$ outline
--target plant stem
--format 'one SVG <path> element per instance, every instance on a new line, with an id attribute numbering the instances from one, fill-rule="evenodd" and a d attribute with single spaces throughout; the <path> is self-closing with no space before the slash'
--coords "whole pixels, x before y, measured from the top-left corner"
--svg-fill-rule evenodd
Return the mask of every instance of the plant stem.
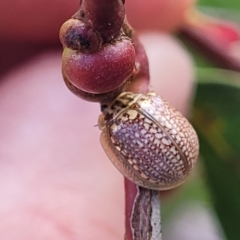
<path id="1" fill-rule="evenodd" d="M 126 227 L 125 240 L 161 240 L 161 226 L 160 205 L 160 201 L 159 192 L 157 191 L 144 188 L 138 186 L 126 179 L 125 180 L 125 194 L 126 208 L 125 212 L 126 220 L 125 225 Z"/>
<path id="2" fill-rule="evenodd" d="M 150 79 L 149 72 L 149 65 L 147 56 L 145 50 L 143 46 L 139 40 L 137 35 L 134 32 L 132 36 L 132 42 L 133 40 L 136 55 L 135 59 L 136 73 L 137 71 L 136 75 L 129 85 L 127 89 L 127 91 L 133 92 L 137 92 L 146 93 L 149 91 L 149 83 Z"/>
<path id="3" fill-rule="evenodd" d="M 159 192 L 157 191 L 144 188 L 138 186 L 125 178 L 125 240 L 161 240 L 161 226 L 160 205 L 160 201 Z M 135 48 L 136 54 L 136 66 L 137 72 L 136 76 L 130 84 L 127 89 L 127 91 L 147 93 L 149 90 L 149 70 L 148 59 L 145 52 L 144 48 L 140 42 L 136 34 L 133 34 L 133 40 Z"/>
<path id="4" fill-rule="evenodd" d="M 106 0 L 102 1 L 96 0 L 81 0 L 80 11 L 85 14 L 84 15 L 84 19 L 91 22 L 93 27 L 99 32 L 103 40 L 103 42 L 108 42 L 114 39 L 119 35 L 121 27 L 122 27 L 125 15 L 125 9 L 122 0 Z"/>
<path id="5" fill-rule="evenodd" d="M 98 101 L 101 103 L 111 102 L 113 98 L 123 91 L 127 91 L 145 93 L 149 92 L 149 69 L 148 60 L 144 48 L 138 39 L 137 35 L 133 33 L 125 18 L 124 0 L 82 0 L 78 11 L 73 16 L 74 20 L 69 22 L 63 27 L 60 35 L 63 45 L 69 47 L 73 36 L 76 43 L 71 50 L 67 49 L 64 56 L 63 73 L 64 80 L 69 89 L 74 93 L 88 101 Z M 160 200 L 158 191 L 142 188 L 125 179 L 126 221 L 126 229 L 125 240 L 161 240 Z M 96 90 L 96 86 L 100 86 L 98 81 L 101 69 L 100 66 L 105 59 L 112 57 L 113 60 L 111 67 L 116 72 L 111 71 L 107 76 L 111 75 L 115 76 L 121 66 L 131 65 L 131 72 L 125 76 L 123 71 L 121 75 L 124 81 L 119 85 L 106 92 L 104 87 Z M 95 64 L 94 74 L 89 77 L 84 78 L 79 76 L 80 71 L 89 67 L 89 62 L 85 59 L 91 59 Z M 125 58 L 114 59 L 113 57 L 122 49 L 124 50 L 122 54 Z M 75 45 L 83 47 L 84 52 L 76 52 Z M 72 82 L 69 79 L 66 73 L 67 66 L 68 67 Z M 133 56 L 133 64 L 128 64 L 128 60 Z M 94 46 L 86 51 L 86 45 Z M 103 52 L 104 49 L 110 49 L 113 53 L 105 51 Z M 99 53 L 104 53 L 103 58 L 99 57 Z M 131 49 L 135 50 L 133 54 L 129 54 Z M 89 84 L 89 79 L 95 79 Z M 111 80 L 116 81 L 116 76 Z M 84 61 L 80 58 L 84 55 Z M 121 47 L 124 42 L 125 48 Z M 112 84 L 110 80 L 107 85 Z M 93 85 L 95 90 L 91 91 Z M 79 78 L 82 82 L 77 82 Z"/>

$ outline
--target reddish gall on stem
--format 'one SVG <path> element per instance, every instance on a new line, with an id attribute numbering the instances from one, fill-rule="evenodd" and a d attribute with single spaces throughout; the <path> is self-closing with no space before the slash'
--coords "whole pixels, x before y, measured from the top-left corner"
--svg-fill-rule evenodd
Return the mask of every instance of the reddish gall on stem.
<path id="1" fill-rule="evenodd" d="M 100 37 L 89 24 L 86 23 L 76 19 L 71 19 L 67 21 L 61 26 L 61 28 L 59 33 L 59 37 L 61 42 L 63 46 L 69 48 L 73 50 L 77 50 L 80 52 L 84 52 L 88 53 L 97 51 L 99 48 L 101 43 L 101 39 Z"/>
<path id="2" fill-rule="evenodd" d="M 87 92 L 85 92 L 81 90 L 75 86 L 70 82 L 68 81 L 63 72 L 63 78 L 66 85 L 69 90 L 74 94 L 80 98 L 87 101 L 94 102 L 98 102 L 102 104 L 106 103 L 117 97 L 121 92 L 125 91 L 128 86 L 129 86 L 129 82 L 132 80 L 130 78 L 128 82 L 127 80 L 125 83 L 114 90 L 106 93 L 99 94 L 95 94 Z"/>
<path id="3" fill-rule="evenodd" d="M 96 52 L 90 54 L 88 53 L 81 53 L 78 51 L 67 48 L 64 49 L 62 59 L 62 69 L 63 73 L 68 80 L 70 82 L 75 86 L 81 90 L 85 92 L 96 94 L 100 94 L 112 91 L 118 88 L 126 82 L 131 76 L 133 72 L 135 65 L 135 50 L 133 45 L 131 41 L 127 39 L 122 39 L 121 41 L 117 41 L 114 43 L 109 44 L 105 44 Z"/>

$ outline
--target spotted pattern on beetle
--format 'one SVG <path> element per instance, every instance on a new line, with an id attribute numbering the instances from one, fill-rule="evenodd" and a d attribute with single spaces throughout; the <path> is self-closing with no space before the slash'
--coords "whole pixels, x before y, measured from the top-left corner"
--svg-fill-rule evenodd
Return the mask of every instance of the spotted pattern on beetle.
<path id="1" fill-rule="evenodd" d="M 159 96 L 152 92 L 146 94 L 137 94 L 126 92 L 121 94 L 110 104 L 104 109 L 103 114 L 99 119 L 99 126 L 102 131 L 101 140 L 102 146 L 109 157 L 122 174 L 137 184 L 141 186 L 160 190 L 173 188 L 184 181 L 191 171 L 197 160 L 199 147 L 197 135 L 189 122 L 177 111 Z"/>

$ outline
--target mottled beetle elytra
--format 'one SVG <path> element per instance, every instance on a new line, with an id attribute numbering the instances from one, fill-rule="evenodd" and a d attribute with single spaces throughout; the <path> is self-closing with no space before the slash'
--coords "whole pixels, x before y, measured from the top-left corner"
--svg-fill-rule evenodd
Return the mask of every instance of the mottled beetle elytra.
<path id="1" fill-rule="evenodd" d="M 196 162 L 198 157 L 199 147 L 198 139 L 195 131 L 186 118 L 169 104 L 154 92 L 150 92 L 147 94 L 123 92 L 118 97 L 105 107 L 99 118 L 99 127 L 102 131 L 100 139 L 102 145 L 107 155 L 120 172 L 131 181 L 143 187 L 156 190 L 165 190 L 173 188 L 181 184 L 188 177 Z"/>

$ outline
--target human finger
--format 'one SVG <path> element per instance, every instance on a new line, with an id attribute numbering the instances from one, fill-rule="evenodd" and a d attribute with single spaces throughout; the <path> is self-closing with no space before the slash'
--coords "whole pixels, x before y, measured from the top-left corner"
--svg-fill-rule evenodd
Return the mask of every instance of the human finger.
<path id="1" fill-rule="evenodd" d="M 0 223 L 0 235 L 4 239 L 14 240 L 19 239 L 62 239 L 66 238 L 87 239 L 123 239 L 124 228 L 123 178 L 111 164 L 101 149 L 99 142 L 99 130 L 95 126 L 100 110 L 97 104 L 85 102 L 72 95 L 62 83 L 60 71 L 60 52 L 53 52 L 38 57 L 27 63 L 4 78 L 0 90 L 0 153 L 1 157 L 0 166 Z M 176 40 L 169 36 L 152 33 L 147 33 L 142 39 L 149 55 L 150 69 L 152 76 L 152 84 L 155 90 L 169 101 L 179 103 L 178 107 L 184 111 L 187 97 L 191 95 L 193 73 L 191 60 Z M 164 90 L 164 86 L 169 80 L 174 88 L 170 91 Z M 169 67 L 182 66 L 177 69 L 169 76 Z M 156 64 L 152 71 L 151 68 L 152 64 Z M 174 55 L 168 57 L 167 54 Z"/>

